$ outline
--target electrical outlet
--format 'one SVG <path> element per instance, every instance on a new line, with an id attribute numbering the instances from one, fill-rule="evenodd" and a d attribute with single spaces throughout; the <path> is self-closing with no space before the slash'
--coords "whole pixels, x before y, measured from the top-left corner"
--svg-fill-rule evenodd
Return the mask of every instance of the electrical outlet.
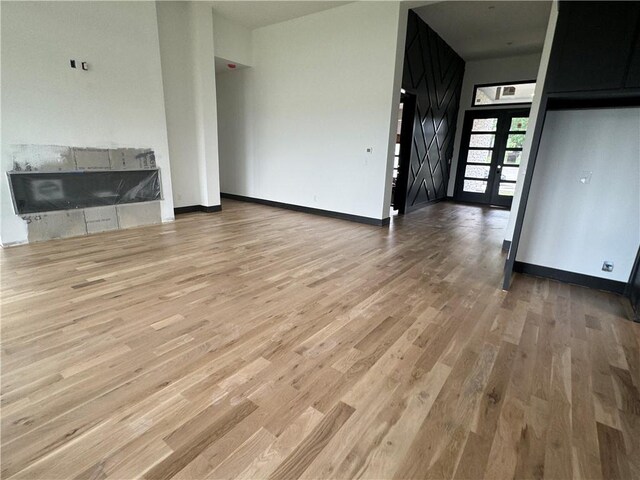
<path id="1" fill-rule="evenodd" d="M 609 261 L 604 261 L 602 268 L 602 271 L 608 272 L 612 272 L 614 268 L 614 266 L 613 262 Z"/>

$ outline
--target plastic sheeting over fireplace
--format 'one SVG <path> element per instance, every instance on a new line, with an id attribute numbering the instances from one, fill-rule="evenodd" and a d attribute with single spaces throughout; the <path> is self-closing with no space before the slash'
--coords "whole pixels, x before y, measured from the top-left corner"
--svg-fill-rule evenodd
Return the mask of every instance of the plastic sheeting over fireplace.
<path id="1" fill-rule="evenodd" d="M 8 172 L 16 214 L 22 214 L 100 207 L 162 200 L 159 169 L 141 169 L 139 170 L 77 171 L 43 172 Z"/>

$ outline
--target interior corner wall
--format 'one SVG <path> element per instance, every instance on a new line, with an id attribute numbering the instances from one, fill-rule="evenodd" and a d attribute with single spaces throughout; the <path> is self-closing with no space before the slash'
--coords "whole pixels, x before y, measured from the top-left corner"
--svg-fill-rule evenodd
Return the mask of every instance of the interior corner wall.
<path id="1" fill-rule="evenodd" d="M 400 6 L 399 2 L 355 2 L 335 8 L 255 30 L 252 35 L 253 67 L 217 75 L 221 184 L 222 192 L 378 219 L 386 218 L 385 197 L 391 128 L 395 128 L 396 116 L 395 94 L 396 60 Z"/>
<path id="2" fill-rule="evenodd" d="M 215 64 L 212 7 L 203 2 L 163 2 L 156 2 L 165 105 L 168 141 L 172 162 L 172 174 L 174 202 L 176 207 L 199 205 L 208 206 L 220 205 L 220 200 L 216 103 Z"/>
<path id="3" fill-rule="evenodd" d="M 154 149 L 157 165 L 161 168 L 164 199 L 161 203 L 162 220 L 173 220 L 173 204 L 155 2 L 1 2 L 2 131 L 1 226 L 0 232 L 2 245 L 27 242 L 27 229 L 22 219 L 14 214 L 5 172 L 13 168 L 7 149 L 12 145 L 27 144 L 109 148 L 140 147 Z M 69 59 L 88 62 L 89 71 L 70 68 Z"/>
<path id="4" fill-rule="evenodd" d="M 213 32 L 215 56 L 236 63 L 248 66 L 252 65 L 252 57 L 251 30 L 239 24 L 216 13 L 214 8 L 213 21 Z"/>
<path id="5" fill-rule="evenodd" d="M 490 108 L 502 109 L 514 107 L 507 105 L 498 105 L 490 107 L 472 107 L 474 86 L 480 84 L 499 83 L 517 81 L 536 80 L 541 60 L 541 54 L 533 54 L 510 57 L 471 61 L 467 61 L 461 95 L 454 146 L 448 189 L 448 196 L 453 196 L 455 192 L 456 177 L 459 159 L 463 126 L 466 112 L 472 110 L 484 110 Z M 533 132 L 533 127 L 530 122 L 529 131 Z"/>
<path id="6" fill-rule="evenodd" d="M 188 2 L 172 1 L 156 2 L 161 57 L 168 141 L 172 167 L 173 198 L 175 207 L 200 205 L 200 189 L 193 187 L 199 184 L 198 150 L 197 129 L 195 111 L 195 94 L 194 90 L 192 44 L 190 24 L 190 7 Z"/>
<path id="7" fill-rule="evenodd" d="M 640 240 L 640 108 L 552 111 L 547 112 L 517 255 L 519 262 L 623 282 L 628 281 Z M 615 270 L 609 273 L 601 270 L 604 260 L 613 261 Z M 590 183 L 582 183 L 579 178 L 591 173 Z"/>
<path id="8" fill-rule="evenodd" d="M 254 141 L 252 116 L 249 96 L 251 93 L 249 75 L 249 68 L 240 70 L 221 72 L 216 75 L 218 115 L 218 127 L 220 170 L 220 183 L 222 192 L 240 194 L 247 196 L 256 196 L 249 194 L 257 191 L 253 173 L 250 169 L 253 159 L 253 147 Z"/>
<path id="9" fill-rule="evenodd" d="M 201 203 L 204 206 L 215 206 L 220 205 L 218 134 L 214 44 L 213 27 L 213 12 L 211 6 L 203 2 L 196 2 L 189 3 L 191 20 L 195 91 L 195 108 L 197 125 Z"/>

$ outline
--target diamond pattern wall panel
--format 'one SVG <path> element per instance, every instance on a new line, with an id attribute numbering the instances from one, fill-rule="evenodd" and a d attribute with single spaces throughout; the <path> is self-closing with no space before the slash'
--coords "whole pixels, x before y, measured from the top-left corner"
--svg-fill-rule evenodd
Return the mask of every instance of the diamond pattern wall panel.
<path id="1" fill-rule="evenodd" d="M 416 106 L 413 138 L 408 175 L 406 206 L 405 212 L 446 197 L 456 124 L 465 63 L 463 59 L 417 15 L 413 11 L 409 11 L 402 86 L 405 90 L 416 95 Z"/>

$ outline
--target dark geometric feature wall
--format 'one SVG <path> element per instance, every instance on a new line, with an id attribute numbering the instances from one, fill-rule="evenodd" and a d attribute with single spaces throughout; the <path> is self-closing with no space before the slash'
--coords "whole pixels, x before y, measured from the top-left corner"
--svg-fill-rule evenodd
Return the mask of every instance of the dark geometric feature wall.
<path id="1" fill-rule="evenodd" d="M 408 92 L 416 95 L 413 141 L 407 175 L 406 202 L 405 211 L 410 211 L 426 204 L 446 197 L 450 164 L 453 153 L 453 147 L 465 62 L 451 47 L 416 14 L 410 10 L 408 19 L 402 87 Z"/>

